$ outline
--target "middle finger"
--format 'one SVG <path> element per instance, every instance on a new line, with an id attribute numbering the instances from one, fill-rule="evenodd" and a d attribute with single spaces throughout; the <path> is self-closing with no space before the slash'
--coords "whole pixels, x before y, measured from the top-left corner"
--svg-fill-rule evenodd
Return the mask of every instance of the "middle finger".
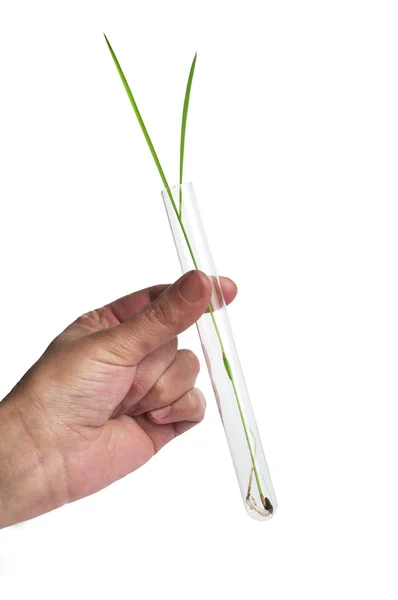
<path id="1" fill-rule="evenodd" d="M 149 391 L 133 410 L 128 413 L 132 416 L 137 416 L 149 411 L 167 406 L 179 398 L 194 386 L 196 380 L 200 369 L 200 364 L 198 359 L 194 353 L 186 349 L 177 351 L 173 362 L 163 373 Z"/>

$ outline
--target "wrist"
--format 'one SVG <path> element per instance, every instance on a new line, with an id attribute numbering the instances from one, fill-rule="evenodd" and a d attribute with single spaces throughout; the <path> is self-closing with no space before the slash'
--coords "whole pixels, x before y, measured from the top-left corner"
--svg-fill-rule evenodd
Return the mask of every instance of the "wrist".
<path id="1" fill-rule="evenodd" d="M 34 409 L 32 403 L 29 398 L 25 398 L 19 393 L 12 393 L 6 400 L 0 403 L 0 528 L 30 519 L 60 506 L 67 501 L 65 473 L 62 458 L 57 451 L 51 431 L 46 425 L 40 412 Z"/>

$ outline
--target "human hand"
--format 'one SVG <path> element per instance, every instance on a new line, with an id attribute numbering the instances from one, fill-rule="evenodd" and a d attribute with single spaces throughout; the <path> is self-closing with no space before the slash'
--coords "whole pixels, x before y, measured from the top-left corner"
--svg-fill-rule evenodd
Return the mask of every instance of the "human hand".
<path id="1" fill-rule="evenodd" d="M 0 405 L 0 527 L 28 519 L 93 493 L 140 467 L 168 442 L 203 419 L 205 408 L 205 401 L 200 391 L 193 387 L 199 371 L 199 360 L 189 350 L 177 350 L 177 335 L 194 323 L 206 311 L 211 295 L 211 283 L 207 276 L 197 270 L 185 275 L 171 286 L 157 286 L 137 292 L 80 317 L 53 341 L 44 354 Z M 234 283 L 226 278 L 220 278 L 226 304 L 233 300 L 237 291 Z"/>

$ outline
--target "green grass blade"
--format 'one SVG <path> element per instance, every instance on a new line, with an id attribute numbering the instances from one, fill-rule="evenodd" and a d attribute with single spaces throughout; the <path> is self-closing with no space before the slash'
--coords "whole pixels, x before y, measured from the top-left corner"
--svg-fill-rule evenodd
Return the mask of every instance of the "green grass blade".
<path id="1" fill-rule="evenodd" d="M 180 148 L 180 165 L 179 182 L 181 186 L 183 179 L 183 167 L 184 159 L 185 143 L 186 127 L 188 112 L 190 97 L 192 82 L 194 74 L 196 62 L 197 55 L 196 52 L 190 69 L 186 90 L 184 101 L 182 117 L 181 131 Z M 180 187 L 179 208 L 179 212 L 180 218 L 182 211 L 182 192 Z"/>
<path id="2" fill-rule="evenodd" d="M 146 127 L 142 118 L 135 100 L 125 76 L 117 58 L 106 35 L 104 34 L 105 39 L 109 50 L 124 87 L 134 111 L 149 148 L 163 183 L 166 189 L 170 187 L 167 181 L 163 170 L 156 152 Z"/>
<path id="3" fill-rule="evenodd" d="M 158 157 L 130 88 L 117 58 L 105 34 L 104 35 L 107 45 L 113 60 L 143 133 L 151 153 L 169 197 L 177 217 L 184 237 L 195 268 L 199 268 L 189 239 L 181 217 L 182 205 L 182 195 L 180 187 L 179 211 L 175 202 Z M 268 498 L 264 498 L 258 473 L 253 450 L 251 446 L 248 429 L 242 409 L 230 364 L 225 352 L 222 340 L 214 314 L 213 309 L 209 303 L 209 310 L 220 345 L 225 369 L 233 387 L 234 392 L 251 458 L 253 471 L 255 475 L 257 485 L 262 502 L 266 510 L 272 511 L 272 506 Z M 192 81 L 194 73 L 196 61 L 196 53 L 191 66 L 188 80 L 184 102 L 182 119 L 180 153 L 180 184 L 182 184 L 185 141 L 186 126 Z"/>

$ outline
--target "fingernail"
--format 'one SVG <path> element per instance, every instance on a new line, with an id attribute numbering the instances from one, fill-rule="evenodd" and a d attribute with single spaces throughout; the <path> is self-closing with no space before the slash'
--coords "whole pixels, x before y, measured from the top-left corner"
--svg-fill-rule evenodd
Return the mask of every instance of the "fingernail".
<path id="1" fill-rule="evenodd" d="M 171 410 L 171 407 L 169 406 L 151 411 L 151 415 L 158 420 L 162 420 L 168 416 Z"/>
<path id="2" fill-rule="evenodd" d="M 191 303 L 195 303 L 201 299 L 203 295 L 203 282 L 201 277 L 198 273 L 194 272 L 190 272 L 184 276 L 180 282 L 179 286 L 179 290 L 184 299 Z"/>

